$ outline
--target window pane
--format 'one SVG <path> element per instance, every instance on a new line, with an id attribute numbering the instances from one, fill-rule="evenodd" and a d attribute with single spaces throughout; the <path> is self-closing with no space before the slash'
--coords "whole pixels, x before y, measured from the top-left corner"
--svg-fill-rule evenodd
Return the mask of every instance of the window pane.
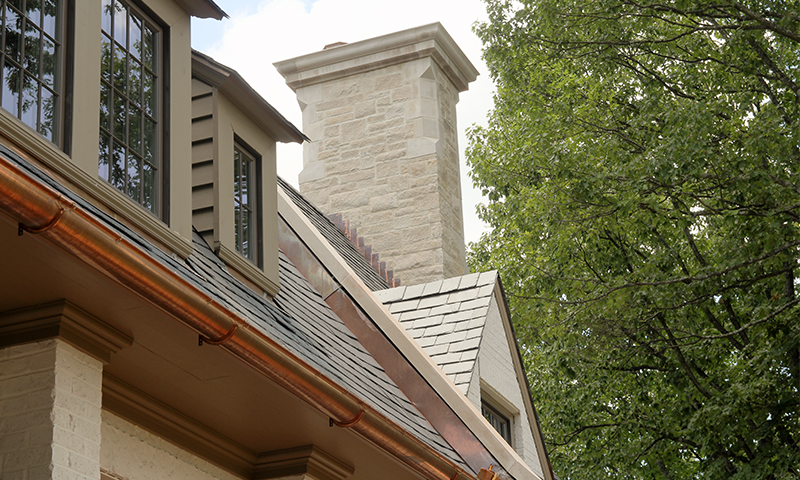
<path id="1" fill-rule="evenodd" d="M 129 145 L 131 149 L 141 156 L 142 152 L 142 114 L 139 109 L 129 104 L 130 107 L 129 112 Z"/>
<path id="2" fill-rule="evenodd" d="M 30 22 L 37 26 L 41 26 L 41 19 L 40 0 L 29 0 L 25 2 L 26 14 Z"/>
<path id="3" fill-rule="evenodd" d="M 144 108 L 146 113 L 151 116 L 155 117 L 157 112 L 156 105 L 156 100 L 157 94 L 155 90 L 155 77 L 149 73 L 144 73 L 143 78 L 143 84 Z"/>
<path id="4" fill-rule="evenodd" d="M 130 198 L 140 204 L 140 182 L 141 160 L 130 152 L 128 152 L 127 171 L 127 192 Z"/>
<path id="5" fill-rule="evenodd" d="M 126 133 L 126 126 L 127 122 L 126 113 L 126 103 L 123 97 L 116 92 L 113 93 L 114 123 L 113 135 L 122 142 L 127 142 Z"/>
<path id="6" fill-rule="evenodd" d="M 121 48 L 119 44 L 114 44 L 114 54 L 113 69 L 114 87 L 124 94 L 127 94 L 126 84 L 127 82 L 127 57 L 123 48 Z"/>
<path id="7" fill-rule="evenodd" d="M 43 30 L 51 37 L 56 39 L 56 34 L 58 10 L 58 4 L 57 0 L 43 0 L 44 9 Z"/>
<path id="8" fill-rule="evenodd" d="M 104 59 L 108 58 L 108 67 L 103 70 L 103 80 L 111 83 L 103 85 L 109 98 L 110 106 L 111 139 L 113 151 L 113 158 L 110 172 L 111 183 L 153 213 L 157 210 L 158 154 L 159 149 L 158 120 L 156 104 L 158 97 L 157 69 L 154 62 L 149 70 L 141 61 L 155 58 L 155 52 L 147 50 L 147 46 L 155 47 L 157 33 L 146 26 L 148 20 L 141 12 L 123 0 L 103 0 L 104 27 L 113 32 L 111 37 L 103 37 Z M 105 113 L 105 107 L 101 105 L 101 121 Z M 105 14 L 110 6 L 112 11 L 112 17 Z M 101 91 L 101 102 L 106 101 Z"/>
<path id="9" fill-rule="evenodd" d="M 101 34 L 101 79 L 109 83 L 112 83 L 112 63 L 111 40 L 103 34 Z"/>
<path id="10" fill-rule="evenodd" d="M 110 87 L 106 84 L 101 82 L 100 93 L 100 123 L 101 127 L 109 131 L 111 131 L 110 119 L 111 115 L 110 102 Z"/>
<path id="11" fill-rule="evenodd" d="M 55 137 L 56 102 L 56 96 L 52 91 L 45 87 L 41 87 L 41 107 L 39 133 L 49 140 L 54 141 Z"/>
<path id="12" fill-rule="evenodd" d="M 111 183 L 120 190 L 124 191 L 125 183 L 125 151 L 124 147 L 114 142 L 113 153 L 111 177 Z"/>
<path id="13" fill-rule="evenodd" d="M 129 99 L 137 105 L 141 105 L 142 100 L 142 91 L 141 78 L 142 66 L 137 60 L 131 60 L 130 63 L 129 90 Z"/>
<path id="14" fill-rule="evenodd" d="M 156 186 L 156 173 L 154 168 L 146 162 L 144 161 L 142 171 L 142 205 L 151 212 L 155 212 Z"/>
<path id="15" fill-rule="evenodd" d="M 32 74 L 37 76 L 40 74 L 39 69 L 40 41 L 40 31 L 29 23 L 26 28 L 24 51 L 24 67 Z"/>
<path id="16" fill-rule="evenodd" d="M 22 102 L 20 115 L 20 119 L 32 128 L 37 129 L 37 124 L 39 107 L 38 98 L 38 83 L 34 78 L 29 75 L 25 75 L 22 93 Z"/>
<path id="17" fill-rule="evenodd" d="M 110 35 L 112 34 L 112 13 L 113 11 L 112 0 L 102 0 L 102 18 L 101 23 L 103 31 Z"/>
<path id="18" fill-rule="evenodd" d="M 157 158 L 156 143 L 157 136 L 156 123 L 146 118 L 144 122 L 143 149 L 143 154 L 146 160 L 151 163 L 155 163 L 155 159 Z"/>
<path id="19" fill-rule="evenodd" d="M 4 50 L 7 56 L 18 62 L 21 60 L 21 36 L 22 20 L 18 13 L 9 6 L 6 6 L 5 13 L 5 41 Z"/>
<path id="20" fill-rule="evenodd" d="M 118 2 L 114 2 L 114 39 L 125 48 L 127 48 L 127 8 Z"/>
<path id="21" fill-rule="evenodd" d="M 50 39 L 45 36 L 42 40 L 42 64 L 41 77 L 44 83 L 53 89 L 55 81 L 57 64 L 56 59 L 56 44 Z"/>
<path id="22" fill-rule="evenodd" d="M 242 224 L 242 238 L 241 251 L 242 255 L 247 258 L 251 258 L 250 251 L 250 238 L 251 216 L 249 212 L 246 209 L 242 208 L 240 216 Z"/>
<path id="23" fill-rule="evenodd" d="M 104 179 L 108 181 L 109 179 L 109 149 L 110 145 L 109 138 L 107 134 L 101 132 L 100 136 L 99 147 L 99 176 Z"/>
<path id="24" fill-rule="evenodd" d="M 155 70 L 155 62 L 156 60 L 155 55 L 156 51 L 155 40 L 155 33 L 150 27 L 145 27 L 144 34 L 144 49 L 142 53 L 143 61 L 146 66 L 151 70 Z"/>
<path id="25" fill-rule="evenodd" d="M 6 64 L 3 70 L 3 82 L 2 107 L 10 112 L 15 116 L 19 116 L 18 106 L 19 104 L 20 82 L 21 81 L 20 72 L 18 68 L 6 63 Z"/>
<path id="26" fill-rule="evenodd" d="M 249 168 L 250 162 L 244 157 L 241 167 L 242 171 L 241 176 L 241 189 L 240 196 L 241 202 L 243 206 L 250 206 L 249 197 L 249 183 L 250 175 Z"/>
<path id="27" fill-rule="evenodd" d="M 137 17 L 131 14 L 130 21 L 130 33 L 129 31 L 130 43 L 129 48 L 132 55 L 137 59 L 141 59 L 141 51 L 143 47 L 141 35 L 142 37 L 141 20 Z"/>
<path id="28" fill-rule="evenodd" d="M 241 235 L 240 231 L 241 227 L 241 209 L 238 203 L 235 202 L 234 211 L 235 229 L 234 227 L 235 241 L 235 246 L 238 252 L 242 253 L 241 242 Z"/>

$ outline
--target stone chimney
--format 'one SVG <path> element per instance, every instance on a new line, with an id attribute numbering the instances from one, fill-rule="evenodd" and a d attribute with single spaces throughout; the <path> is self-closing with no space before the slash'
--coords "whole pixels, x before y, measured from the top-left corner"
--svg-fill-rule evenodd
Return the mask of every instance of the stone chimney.
<path id="1" fill-rule="evenodd" d="M 312 140 L 304 145 L 303 169 L 299 176 L 301 193 L 328 215 L 341 214 L 358 232 L 401 281 L 403 285 L 412 285 L 462 275 L 468 272 L 465 255 L 455 107 L 459 96 L 477 76 L 477 71 L 441 25 L 436 23 L 351 44 L 336 44 L 319 52 L 276 63 L 276 67 L 296 94 L 303 113 L 303 131 Z"/>

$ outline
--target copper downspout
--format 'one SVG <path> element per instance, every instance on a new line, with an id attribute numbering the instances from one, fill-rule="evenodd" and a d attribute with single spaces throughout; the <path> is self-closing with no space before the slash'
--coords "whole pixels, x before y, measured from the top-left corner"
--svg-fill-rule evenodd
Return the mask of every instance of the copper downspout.
<path id="1" fill-rule="evenodd" d="M 23 225 L 48 225 L 39 235 L 127 286 L 198 332 L 204 338 L 220 339 L 231 335 L 221 348 L 227 349 L 280 385 L 343 425 L 359 415 L 361 419 L 349 427 L 389 453 L 426 478 L 433 480 L 448 480 L 455 477 L 474 480 L 475 476 L 461 469 L 372 408 L 364 404 L 340 386 L 259 331 L 250 328 L 233 313 L 88 213 L 74 205 L 65 205 L 59 194 L 30 176 L 4 156 L 0 154 L 0 209 Z"/>

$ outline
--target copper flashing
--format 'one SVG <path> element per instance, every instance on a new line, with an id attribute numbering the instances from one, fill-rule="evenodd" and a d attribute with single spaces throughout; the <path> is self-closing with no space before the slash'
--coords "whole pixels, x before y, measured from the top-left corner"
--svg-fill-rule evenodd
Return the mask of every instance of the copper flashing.
<path id="1" fill-rule="evenodd" d="M 328 295 L 322 295 L 325 301 L 367 350 L 379 363 L 387 374 L 413 403 L 422 414 L 474 471 L 478 471 L 483 465 L 499 463 L 448 405 L 431 387 L 409 361 L 405 358 L 357 305 L 344 289 L 339 287 L 336 281 L 307 247 L 303 243 L 279 214 L 279 246 L 297 268 L 315 288 L 329 291 Z M 505 479 L 513 478 L 501 467 L 497 472 L 499 477 Z"/>
<path id="2" fill-rule="evenodd" d="M 41 235 L 51 243 L 126 286 L 206 338 L 218 338 L 230 332 L 237 323 L 244 323 L 236 314 L 218 303 L 213 298 L 154 258 L 136 244 L 126 239 L 92 214 L 78 207 Z M 355 398 L 339 384 L 328 378 L 271 338 L 256 329 L 237 328 L 222 347 L 291 393 L 337 421 L 346 422 L 363 410 L 363 418 L 351 429 L 425 478 L 432 480 L 447 480 L 456 472 L 470 480 L 475 478 L 368 405 Z M 57 215 L 60 208 L 55 200 L 60 194 L 34 178 L 0 152 L 0 210 L 25 225 L 44 225 Z"/>

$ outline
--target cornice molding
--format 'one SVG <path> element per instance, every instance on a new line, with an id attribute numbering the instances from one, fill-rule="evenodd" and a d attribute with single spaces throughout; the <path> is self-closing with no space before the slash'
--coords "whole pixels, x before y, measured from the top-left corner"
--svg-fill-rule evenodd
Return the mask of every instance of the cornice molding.
<path id="1" fill-rule="evenodd" d="M 132 344 L 132 338 L 65 300 L 60 300 L 55 302 L 0 313 L 0 346 L 5 346 L 42 340 L 52 338 L 59 338 L 106 364 L 110 363 L 113 354 Z"/>
<path id="2" fill-rule="evenodd" d="M 250 478 L 257 458 L 257 454 L 167 405 L 112 376 L 104 372 L 103 379 L 103 409 L 120 417 L 165 439 L 222 468 L 245 478 Z"/>
<path id="3" fill-rule="evenodd" d="M 259 454 L 253 473 L 253 480 L 261 480 L 299 475 L 306 475 L 315 480 L 344 480 L 354 474 L 354 468 L 340 461 L 316 447 L 312 445 Z"/>
<path id="4" fill-rule="evenodd" d="M 432 58 L 453 83 L 459 92 L 467 90 L 468 84 L 476 79 L 478 74 L 477 70 L 440 23 L 435 23 L 353 43 L 341 45 L 317 52 L 274 63 L 275 67 L 284 77 L 288 86 L 294 90 L 323 82 L 418 59 L 428 57 Z"/>

